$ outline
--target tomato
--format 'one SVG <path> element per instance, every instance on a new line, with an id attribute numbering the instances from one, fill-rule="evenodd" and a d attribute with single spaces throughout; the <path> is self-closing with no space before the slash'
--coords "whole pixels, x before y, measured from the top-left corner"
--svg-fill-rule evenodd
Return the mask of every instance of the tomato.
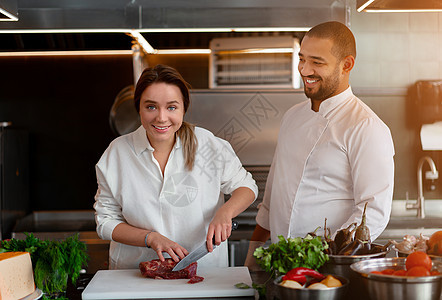
<path id="1" fill-rule="evenodd" d="M 387 275 L 391 275 L 396 271 L 393 269 L 385 269 L 381 271 L 382 274 Z"/>
<path id="2" fill-rule="evenodd" d="M 414 267 L 419 266 L 426 268 L 429 272 L 432 268 L 432 261 L 430 257 L 424 252 L 420 251 L 416 251 L 408 255 L 406 259 L 406 269 L 409 270 Z"/>
<path id="3" fill-rule="evenodd" d="M 409 269 L 408 270 L 406 275 L 409 276 L 417 277 L 424 276 L 430 276 L 430 271 L 424 267 L 422 266 L 416 266 Z"/>
<path id="4" fill-rule="evenodd" d="M 369 273 L 376 274 L 382 274 L 382 272 L 378 271 L 372 271 Z"/>
<path id="5" fill-rule="evenodd" d="M 442 256 L 442 231 L 436 231 L 436 232 L 432 234 L 430 238 L 427 242 L 428 248 L 427 253 L 430 254 L 441 256 Z"/>
<path id="6" fill-rule="evenodd" d="M 442 274 L 438 271 L 436 270 L 434 270 L 430 272 L 430 275 L 433 276 L 441 275 Z"/>
<path id="7" fill-rule="evenodd" d="M 399 270 L 393 271 L 395 272 L 391 275 L 400 276 L 406 276 L 407 272 L 405 269 L 401 269 L 403 270 Z"/>

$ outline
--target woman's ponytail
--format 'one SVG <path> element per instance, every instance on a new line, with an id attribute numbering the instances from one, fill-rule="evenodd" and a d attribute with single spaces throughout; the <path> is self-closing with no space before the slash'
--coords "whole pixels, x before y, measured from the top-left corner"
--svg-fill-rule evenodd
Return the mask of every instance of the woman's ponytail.
<path id="1" fill-rule="evenodd" d="M 181 139 L 183 150 L 183 154 L 185 162 L 185 167 L 190 171 L 192 171 L 194 165 L 195 159 L 196 150 L 198 146 L 197 140 L 195 136 L 194 130 L 195 126 L 193 124 L 183 121 L 182 125 L 177 132 L 178 137 Z"/>

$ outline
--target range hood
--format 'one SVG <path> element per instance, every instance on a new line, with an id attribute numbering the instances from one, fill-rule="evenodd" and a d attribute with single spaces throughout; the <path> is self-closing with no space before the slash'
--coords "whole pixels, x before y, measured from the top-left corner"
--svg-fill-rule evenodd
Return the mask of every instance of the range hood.
<path id="1" fill-rule="evenodd" d="M 71 45 L 70 50 L 78 43 L 78 47 L 88 51 L 90 35 L 99 36 L 95 41 L 96 44 L 102 38 L 104 42 L 116 38 L 115 34 L 124 37 L 126 33 L 135 30 L 142 33 L 148 42 L 157 49 L 162 47 L 151 42 L 151 36 L 157 34 L 166 35 L 178 31 L 182 35 L 188 35 L 185 42 L 193 42 L 197 43 L 200 38 L 191 32 L 206 30 L 212 33 L 224 29 L 228 29 L 223 33 L 236 34 L 234 29 L 257 28 L 267 28 L 267 31 L 282 32 L 281 28 L 309 28 L 319 23 L 332 20 L 348 24 L 349 20 L 348 0 L 322 0 L 318 1 L 304 0 L 289 1 L 285 0 L 229 0 L 219 1 L 197 0 L 67 0 L 60 1 L 47 0 L 8 0 L 17 2 L 18 16 L 18 22 L 0 22 L 0 40 L 9 34 L 11 43 L 16 44 L 18 49 L 29 50 L 38 49 L 61 50 L 56 45 L 64 39 L 64 44 Z M 11 47 L 3 48 L 5 43 L 0 43 L 0 51 L 12 51 Z M 41 38 L 31 41 L 30 35 L 42 34 Z M 130 49 L 131 44 L 124 40 L 124 49 Z M 47 47 L 41 44 L 49 40 Z M 203 39 L 209 41 L 213 36 L 206 39 L 203 34 Z M 202 48 L 210 47 L 207 42 Z M 39 43 L 35 48 L 31 43 Z M 170 48 L 177 46 L 171 44 Z M 189 48 L 193 45 L 185 45 Z"/>
<path id="2" fill-rule="evenodd" d="M 281 0 L 270 1 L 266 0 L 230 0 L 218 1 L 196 0 L 67 0 L 60 1 L 46 0 L 6 0 L 10 1 L 18 1 L 18 11 L 19 21 L 6 24 L 0 24 L 0 29 L 102 29 L 106 28 L 121 29 L 137 29 L 146 28 L 155 29 L 190 28 L 281 27 L 310 27 L 327 20 L 339 20 L 345 22 L 345 0 L 322 0 L 318 1 L 302 0 L 291 1 Z"/>
<path id="3" fill-rule="evenodd" d="M 357 11 L 359 12 L 363 11 L 370 12 L 421 12 L 442 11 L 442 0 L 357 0 Z"/>

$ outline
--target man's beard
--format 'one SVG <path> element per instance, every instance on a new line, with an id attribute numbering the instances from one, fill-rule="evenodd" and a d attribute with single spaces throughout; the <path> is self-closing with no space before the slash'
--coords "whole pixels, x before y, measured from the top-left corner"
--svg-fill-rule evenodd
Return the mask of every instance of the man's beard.
<path id="1" fill-rule="evenodd" d="M 329 98 L 335 93 L 339 86 L 339 70 L 337 67 L 332 74 L 328 76 L 323 78 L 318 76 L 307 76 L 304 78 L 316 79 L 320 81 L 318 83 L 319 87 L 315 92 L 312 89 L 308 88 L 304 85 L 304 91 L 307 97 L 312 100 L 322 101 Z"/>

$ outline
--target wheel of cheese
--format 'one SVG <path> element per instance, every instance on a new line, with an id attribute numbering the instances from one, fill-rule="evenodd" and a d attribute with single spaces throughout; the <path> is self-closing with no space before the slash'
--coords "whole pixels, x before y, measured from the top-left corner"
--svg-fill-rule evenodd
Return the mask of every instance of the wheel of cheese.
<path id="1" fill-rule="evenodd" d="M 32 264 L 29 252 L 6 252 L 4 253 L 0 253 L 0 300 L 16 300 L 27 296 L 33 293 L 35 289 Z"/>

